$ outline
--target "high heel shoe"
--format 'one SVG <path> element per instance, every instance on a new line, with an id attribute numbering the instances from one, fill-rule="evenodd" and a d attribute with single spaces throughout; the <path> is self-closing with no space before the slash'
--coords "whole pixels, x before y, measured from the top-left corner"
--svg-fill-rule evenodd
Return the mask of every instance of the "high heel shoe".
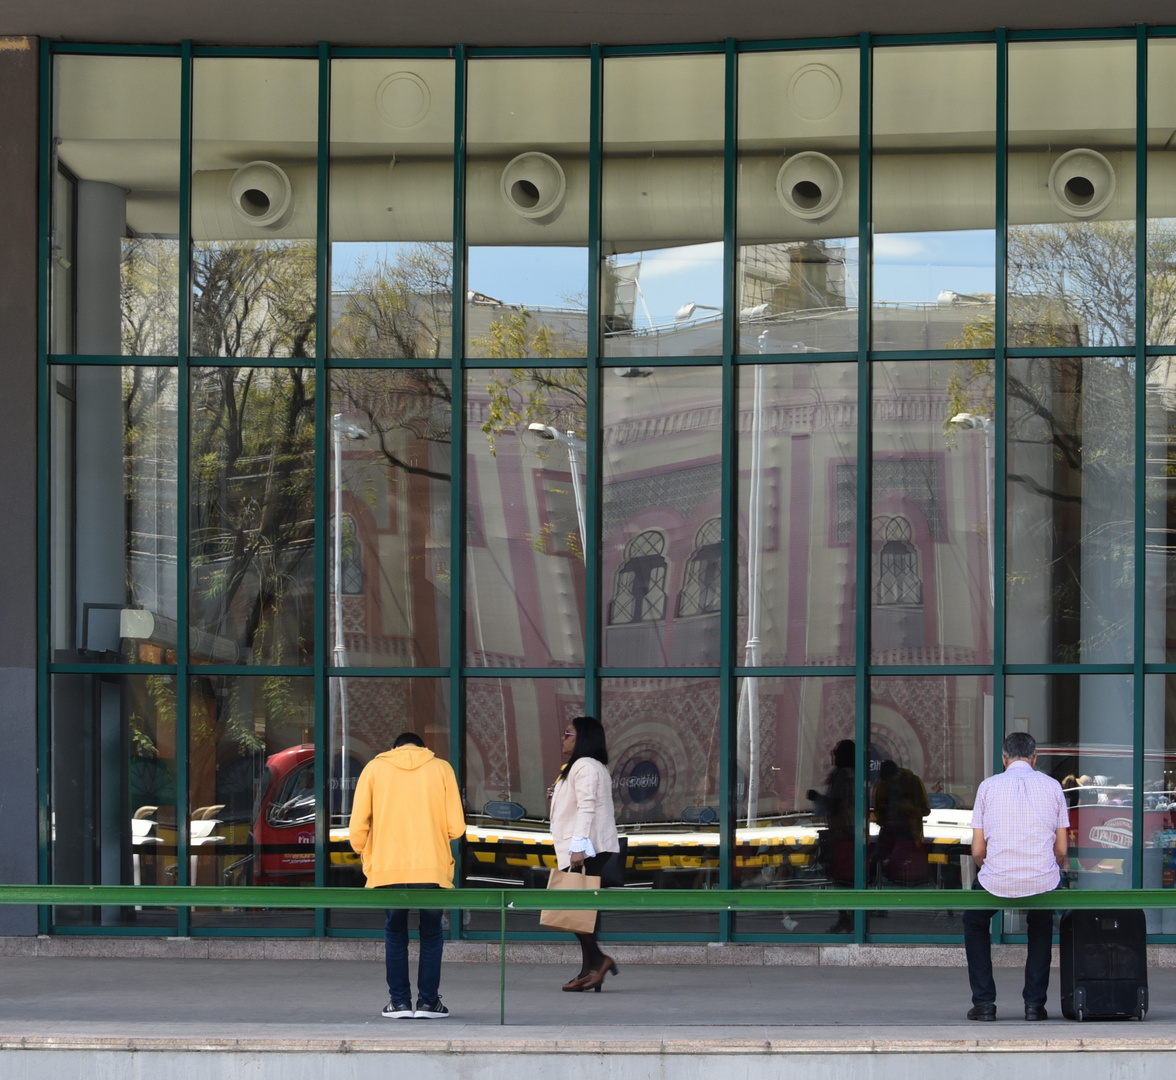
<path id="1" fill-rule="evenodd" d="M 603 963 L 599 969 L 588 974 L 585 979 L 580 981 L 580 991 L 591 990 L 599 993 L 606 974 L 610 973 L 615 976 L 619 972 L 619 967 L 611 957 L 605 956 Z"/>
<path id="2" fill-rule="evenodd" d="M 592 972 L 585 972 L 580 974 L 562 986 L 563 992 L 580 992 L 584 989 L 583 984 L 590 976 Z"/>

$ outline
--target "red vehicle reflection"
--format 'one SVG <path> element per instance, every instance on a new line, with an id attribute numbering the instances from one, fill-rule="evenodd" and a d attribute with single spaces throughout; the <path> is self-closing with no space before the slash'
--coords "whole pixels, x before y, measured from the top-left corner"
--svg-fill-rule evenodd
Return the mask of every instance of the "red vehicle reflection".
<path id="1" fill-rule="evenodd" d="M 253 813 L 252 836 L 255 853 L 252 868 L 253 883 L 260 885 L 302 884 L 308 876 L 313 881 L 315 858 L 315 792 L 314 745 L 304 744 L 278 752 L 268 758 L 260 779 Z"/>
<path id="2" fill-rule="evenodd" d="M 243 870 L 248 863 L 247 875 L 253 885 L 296 885 L 313 883 L 315 871 L 316 780 L 314 744 L 301 744 L 278 752 L 268 757 L 260 778 L 252 814 L 251 842 L 254 853 L 237 865 Z M 332 777 L 330 794 L 333 826 L 330 831 L 329 859 L 331 883 L 353 885 L 360 873 L 361 859 L 348 847 L 346 823 L 340 816 L 340 792 L 337 766 Z M 350 779 L 352 786 L 363 764 L 354 758 L 350 762 Z"/>

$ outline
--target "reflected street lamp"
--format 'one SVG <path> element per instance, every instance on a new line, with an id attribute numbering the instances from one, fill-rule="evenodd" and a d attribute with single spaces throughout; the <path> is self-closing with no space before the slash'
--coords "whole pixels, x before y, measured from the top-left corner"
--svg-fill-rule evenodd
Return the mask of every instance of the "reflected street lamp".
<path id="1" fill-rule="evenodd" d="M 994 544 L 995 512 L 993 486 L 994 463 L 992 457 L 992 441 L 993 419 L 968 412 L 959 412 L 948 421 L 951 425 L 961 431 L 979 430 L 983 432 L 985 441 L 985 466 L 986 510 L 989 515 L 987 534 L 987 549 L 990 605 L 994 607 L 995 601 L 994 576 Z"/>
<path id="2" fill-rule="evenodd" d="M 580 538 L 582 558 L 587 559 L 584 499 L 578 462 L 580 453 L 586 453 L 586 443 L 572 431 L 564 433 L 550 425 L 535 422 L 528 425 L 528 430 L 535 433 L 544 441 L 557 442 L 566 447 L 569 457 Z"/>
<path id="3" fill-rule="evenodd" d="M 343 533 L 342 500 L 343 483 L 342 472 L 342 443 L 344 438 L 355 441 L 366 439 L 369 433 L 353 423 L 344 421 L 341 414 L 334 414 L 331 419 L 334 471 L 334 533 L 333 556 L 335 582 L 334 597 L 334 640 L 332 654 L 334 667 L 347 667 L 347 656 L 343 633 L 342 576 L 342 543 Z M 346 686 L 343 678 L 337 676 L 339 713 L 341 729 L 341 814 L 350 815 L 349 763 L 348 746 L 349 730 Z"/>
<path id="4" fill-rule="evenodd" d="M 698 303 L 692 301 L 685 304 L 677 310 L 675 317 L 675 321 L 679 322 L 686 321 L 692 318 L 697 311 L 709 311 L 720 312 L 723 308 Z"/>

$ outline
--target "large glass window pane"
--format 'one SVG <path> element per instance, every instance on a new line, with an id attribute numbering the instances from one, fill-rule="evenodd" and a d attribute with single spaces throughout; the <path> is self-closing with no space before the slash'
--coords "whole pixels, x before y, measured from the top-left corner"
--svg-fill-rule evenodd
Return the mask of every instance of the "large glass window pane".
<path id="1" fill-rule="evenodd" d="M 62 366 L 52 368 L 51 427 L 51 629 L 54 657 L 61 662 L 102 659 L 153 664 L 175 662 L 176 629 L 176 369 L 155 367 Z"/>
<path id="2" fill-rule="evenodd" d="M 313 358 L 316 311 L 317 141 L 317 63 L 303 60 L 200 58 L 193 63 L 192 226 L 192 338 L 189 352 L 194 356 Z"/>
<path id="3" fill-rule="evenodd" d="M 300 368 L 215 368 L 194 368 L 191 377 L 190 484 L 190 608 L 193 633 L 189 643 L 192 662 L 209 664 L 309 664 L 314 655 L 314 372 Z"/>
<path id="4" fill-rule="evenodd" d="M 1147 135 L 1147 251 L 1145 324 L 1147 345 L 1176 345 L 1176 292 L 1173 288 L 1171 268 L 1176 261 L 1176 150 L 1170 139 L 1176 126 L 1176 41 L 1161 39 L 1148 42 Z M 1171 389 L 1176 388 L 1168 358 L 1149 360 L 1149 384 Z"/>
<path id="5" fill-rule="evenodd" d="M 738 560 L 739 616 L 736 635 L 743 666 L 854 663 L 853 591 L 856 538 L 856 369 L 851 363 L 789 364 L 739 367 L 739 497 Z"/>
<path id="6" fill-rule="evenodd" d="M 834 926 L 839 933 L 850 928 L 836 925 L 839 913 L 826 911 L 788 912 L 786 892 L 791 889 L 829 887 L 835 872 L 852 880 L 853 820 L 852 788 L 831 762 L 832 751 L 842 737 L 853 737 L 854 688 L 852 678 L 750 678 L 739 680 L 736 787 L 737 830 L 733 881 L 737 887 L 780 890 L 781 911 L 736 915 L 736 931 L 743 933 L 824 933 Z M 844 800 L 847 794 L 849 816 L 846 820 Z M 837 834 L 849 844 L 838 846 Z"/>
<path id="7" fill-rule="evenodd" d="M 876 349 L 930 349 L 991 347 L 995 284 L 995 207 L 996 49 L 988 44 L 875 48 L 874 55 L 872 194 L 873 203 L 872 346 Z"/>
<path id="8" fill-rule="evenodd" d="M 335 60 L 331 66 L 331 149 L 330 206 L 332 297 L 330 354 L 335 357 L 440 359 L 451 355 L 452 280 L 454 67 L 451 60 L 361 60 Z"/>
<path id="9" fill-rule="evenodd" d="M 308 885 L 314 883 L 316 818 L 313 679 L 272 676 L 195 676 L 190 681 L 189 720 L 189 883 L 199 885 Z M 312 927 L 313 911 L 300 909 L 193 908 L 192 925 L 200 927 Z"/>
<path id="10" fill-rule="evenodd" d="M 871 561 L 871 657 L 874 664 L 991 664 L 994 601 L 992 512 L 994 494 L 992 420 L 971 411 L 970 407 L 991 410 L 993 388 L 990 362 L 899 361 L 875 364 L 873 382 Z"/>
<path id="11" fill-rule="evenodd" d="M 331 488 L 330 619 L 333 666 L 434 667 L 449 663 L 451 443 L 451 378 L 449 372 L 424 369 L 334 369 L 331 373 Z"/>
<path id="12" fill-rule="evenodd" d="M 628 837 L 627 885 L 659 888 L 705 889 L 718 887 L 720 857 L 718 829 L 722 810 L 719 788 L 719 683 L 714 679 L 610 678 L 601 682 L 601 718 L 608 736 L 618 830 Z M 718 916 L 713 912 L 694 912 L 675 916 L 660 912 L 617 914 L 606 927 L 655 933 L 662 931 L 716 932 Z"/>
<path id="13" fill-rule="evenodd" d="M 52 882 L 63 884 L 118 885 L 177 885 L 177 801 L 176 684 L 173 675 L 54 675 L 51 679 L 51 754 L 50 809 L 52 820 L 50 856 Z M 177 925 L 174 907 L 69 905 L 54 908 L 56 925 L 166 927 Z"/>
<path id="14" fill-rule="evenodd" d="M 361 858 L 351 847 L 348 839 L 352 799 L 360 772 L 376 756 L 392 749 L 397 737 L 406 732 L 416 733 L 439 758 L 449 759 L 449 684 L 442 679 L 359 677 L 330 679 L 330 752 L 331 770 L 328 783 L 330 826 L 327 879 L 329 885 L 358 887 L 364 884 Z M 333 909 L 328 913 L 332 928 L 361 928 L 380 930 L 384 927 L 384 912 L 353 909 Z"/>
<path id="15" fill-rule="evenodd" d="M 992 677 L 947 675 L 928 677 L 876 677 L 871 680 L 869 739 L 870 842 L 866 877 L 871 888 L 970 888 L 975 870 L 971 854 L 971 812 L 978 786 L 991 771 L 993 727 Z M 871 913 L 867 927 L 871 934 L 963 933 L 957 912 L 941 911 Z"/>
<path id="16" fill-rule="evenodd" d="M 659 355 L 713 355 L 722 353 L 723 235 L 724 59 L 720 55 L 611 58 L 604 63 L 604 138 L 601 295 L 605 354 L 614 356 Z"/>
<path id="17" fill-rule="evenodd" d="M 1134 342 L 1135 269 L 1135 42 L 1125 41 L 1020 42 L 1009 45 L 1008 70 L 1009 115 L 1008 206 L 1008 343 L 1009 347 L 1129 345 Z"/>
<path id="18" fill-rule="evenodd" d="M 721 537 L 721 372 L 714 368 L 636 368 L 609 370 L 604 377 L 603 407 L 604 439 L 601 577 L 605 664 L 613 667 L 718 665 L 723 589 L 720 570 Z"/>
<path id="19" fill-rule="evenodd" d="M 782 353 L 809 347 L 823 351 L 852 350 L 857 346 L 858 232 L 857 156 L 860 53 L 856 50 L 743 54 L 739 59 L 738 305 L 740 313 L 739 350 L 744 353 Z"/>
<path id="20" fill-rule="evenodd" d="M 556 866 L 549 825 L 548 789 L 556 780 L 563 761 L 560 736 L 573 718 L 584 713 L 584 685 L 581 679 L 472 678 L 465 685 L 465 744 L 463 788 L 468 822 L 462 882 L 472 887 L 546 887 L 547 871 Z M 498 913 L 471 911 L 465 915 L 469 929 L 499 932 Z M 538 931 L 538 912 L 507 914 L 507 929 Z M 612 734 L 605 720 L 612 755 Z"/>
<path id="21" fill-rule="evenodd" d="M 584 663 L 584 558 L 587 380 L 583 368 L 472 370 L 467 376 L 466 663 L 475 667 L 579 666 Z"/>
<path id="22" fill-rule="evenodd" d="M 56 167 L 52 201 L 53 351 L 95 355 L 161 356 L 177 354 L 178 311 L 180 132 L 180 61 L 176 58 L 83 56 L 55 57 L 54 157 Z"/>
<path id="23" fill-rule="evenodd" d="M 468 260 L 467 350 L 470 356 L 501 358 L 583 357 L 587 351 L 587 331 L 590 74 L 587 59 L 493 59 L 470 62 L 468 77 L 466 200 Z"/>
<path id="24" fill-rule="evenodd" d="M 1020 358 L 1008 360 L 1006 459 L 1007 467 L 1007 660 L 1014 663 L 1128 662 L 1132 659 L 1134 554 L 1134 373 L 1126 358 Z"/>
<path id="25" fill-rule="evenodd" d="M 1070 808 L 1070 847 L 1064 883 L 1073 888 L 1131 888 L 1133 843 L 1133 699 L 1130 675 L 1011 675 L 1006 681 L 1005 731 L 1027 731 L 1037 740 L 1037 768 L 1061 782 Z M 1023 932 L 1025 926 L 1019 913 L 1006 913 L 1005 929 Z"/>
<path id="26" fill-rule="evenodd" d="M 1144 781 L 1143 888 L 1176 888 L 1176 674 L 1150 674 L 1145 677 L 1145 752 Z M 1176 934 L 1176 909 L 1153 909 L 1146 912 L 1148 930 L 1152 933 Z"/>
<path id="27" fill-rule="evenodd" d="M 1146 459 L 1146 639 L 1145 657 L 1148 662 L 1169 663 L 1176 659 L 1176 357 L 1150 357 L 1146 409 L 1147 454 Z"/>

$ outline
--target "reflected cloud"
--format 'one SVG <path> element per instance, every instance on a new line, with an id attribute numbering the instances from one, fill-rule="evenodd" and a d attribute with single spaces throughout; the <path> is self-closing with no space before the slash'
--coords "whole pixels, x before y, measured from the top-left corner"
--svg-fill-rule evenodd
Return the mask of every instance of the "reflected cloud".
<path id="1" fill-rule="evenodd" d="M 929 248 L 923 242 L 908 235 L 879 234 L 874 237 L 873 248 L 875 258 L 890 258 L 899 259 L 929 254 Z"/>
<path id="2" fill-rule="evenodd" d="M 722 261 L 723 255 L 723 246 L 721 242 L 705 244 L 667 250 L 648 255 L 642 261 L 640 274 L 642 281 L 696 271 L 699 267 Z"/>

